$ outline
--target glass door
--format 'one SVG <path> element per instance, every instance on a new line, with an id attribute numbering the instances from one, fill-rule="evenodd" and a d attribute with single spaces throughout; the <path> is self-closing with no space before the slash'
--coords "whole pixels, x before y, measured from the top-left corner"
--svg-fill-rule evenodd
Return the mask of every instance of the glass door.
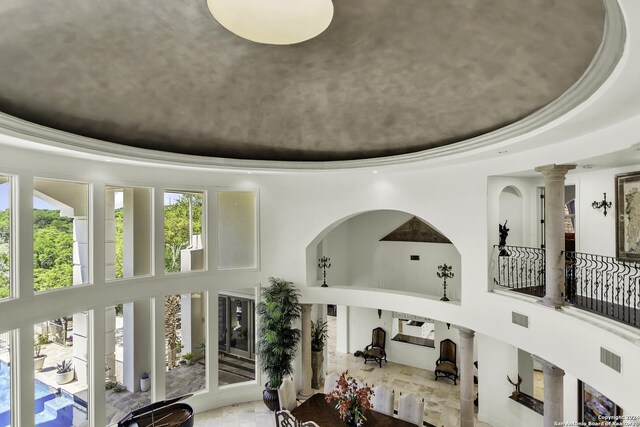
<path id="1" fill-rule="evenodd" d="M 255 326 L 254 317 L 255 305 L 254 301 L 249 299 L 231 296 L 224 296 L 220 295 L 218 300 L 219 308 L 218 318 L 219 346 L 219 351 L 236 355 L 251 359 L 254 359 L 255 350 L 254 348 Z"/>
<path id="2" fill-rule="evenodd" d="M 231 317 L 230 340 L 230 353 L 246 357 L 251 359 L 250 337 L 253 335 L 250 327 L 252 314 L 251 311 L 251 303 L 248 299 L 232 298 L 230 300 Z"/>
<path id="3" fill-rule="evenodd" d="M 227 337 L 228 329 L 227 325 L 228 313 L 227 311 L 228 307 L 228 297 L 224 296 L 219 296 L 218 301 L 219 306 L 218 309 L 218 329 L 219 351 L 228 352 L 227 341 Z"/>

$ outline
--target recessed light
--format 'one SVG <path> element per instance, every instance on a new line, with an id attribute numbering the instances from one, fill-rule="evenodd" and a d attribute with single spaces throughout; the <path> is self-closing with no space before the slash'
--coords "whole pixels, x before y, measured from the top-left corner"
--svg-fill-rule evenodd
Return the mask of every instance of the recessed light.
<path id="1" fill-rule="evenodd" d="M 498 154 L 503 154 L 508 153 L 508 150 L 503 150 L 505 151 L 498 151 Z"/>
<path id="2" fill-rule="evenodd" d="M 373 170 L 372 172 L 373 174 L 377 174 L 379 172 L 377 170 Z"/>
<path id="3" fill-rule="evenodd" d="M 251 174 L 254 172 L 251 171 L 247 171 L 247 174 Z"/>

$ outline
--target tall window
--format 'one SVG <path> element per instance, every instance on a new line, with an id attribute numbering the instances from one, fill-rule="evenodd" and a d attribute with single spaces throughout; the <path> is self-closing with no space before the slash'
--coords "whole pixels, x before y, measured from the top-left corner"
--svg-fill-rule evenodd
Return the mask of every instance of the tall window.
<path id="1" fill-rule="evenodd" d="M 207 313 L 206 302 L 206 291 L 179 295 L 170 295 L 165 297 L 165 315 L 166 373 L 166 398 L 171 398 L 197 392 L 206 389 L 206 365 L 205 361 Z"/>
<path id="2" fill-rule="evenodd" d="M 89 330 L 88 312 L 78 312 L 34 325 L 34 382 L 35 415 L 36 425 L 88 426 L 89 388 L 88 352 Z"/>
<path id="3" fill-rule="evenodd" d="M 105 194 L 105 276 L 108 280 L 147 275 L 151 274 L 152 250 L 152 216 L 151 189 L 145 188 L 106 186 Z"/>
<path id="4" fill-rule="evenodd" d="M 9 177 L 4 176 L 0 176 L 0 299 L 11 297 L 11 229 L 12 225 L 11 214 L 11 182 Z"/>
<path id="5" fill-rule="evenodd" d="M 13 394 L 11 388 L 11 370 L 10 365 L 11 354 L 10 341 L 11 331 L 0 333 L 0 426 L 6 426 L 10 425 L 11 419 L 11 403 Z"/>
<path id="6" fill-rule="evenodd" d="M 164 196 L 164 225 L 165 247 L 165 272 L 173 272 L 201 270 L 205 268 L 205 248 L 203 212 L 204 208 L 204 193 L 199 192 L 165 191 Z"/>
<path id="7" fill-rule="evenodd" d="M 218 226 L 218 266 L 223 269 L 244 268 L 257 268 L 257 231 L 256 208 L 256 193 L 252 192 L 226 191 L 220 191 L 217 196 Z"/>
<path id="8" fill-rule="evenodd" d="M 33 211 L 34 233 L 34 290 L 38 292 L 88 283 L 88 270 L 89 242 L 88 227 L 89 217 L 88 184 L 40 179 L 34 179 Z"/>

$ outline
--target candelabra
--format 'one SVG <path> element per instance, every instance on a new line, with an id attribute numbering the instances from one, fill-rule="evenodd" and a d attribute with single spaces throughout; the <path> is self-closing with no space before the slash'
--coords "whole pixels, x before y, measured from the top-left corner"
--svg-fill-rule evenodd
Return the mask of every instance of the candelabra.
<path id="1" fill-rule="evenodd" d="M 592 206 L 595 210 L 596 209 L 604 208 L 603 213 L 606 218 L 607 213 L 607 209 L 612 207 L 612 203 L 611 202 L 607 202 L 606 197 L 606 193 L 603 193 L 604 198 L 601 202 L 597 202 L 597 201 L 592 202 Z"/>
<path id="2" fill-rule="evenodd" d="M 330 258 L 324 256 L 319 259 L 319 262 L 318 267 L 323 269 L 323 283 L 320 287 L 328 287 L 327 283 L 326 282 L 326 270 L 331 267 Z"/>
<path id="3" fill-rule="evenodd" d="M 443 280 L 444 296 L 439 300 L 444 301 L 450 301 L 447 297 L 446 293 L 446 289 L 447 285 L 446 280 L 449 278 L 453 278 L 455 274 L 451 272 L 452 268 L 452 266 L 448 266 L 445 262 L 445 264 L 441 265 L 438 266 L 438 270 L 437 275 L 439 278 L 443 278 Z"/>

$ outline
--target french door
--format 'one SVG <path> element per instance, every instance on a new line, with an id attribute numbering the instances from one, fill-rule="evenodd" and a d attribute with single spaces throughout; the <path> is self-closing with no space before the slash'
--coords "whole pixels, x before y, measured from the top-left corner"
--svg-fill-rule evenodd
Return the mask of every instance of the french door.
<path id="1" fill-rule="evenodd" d="M 254 317 L 255 309 L 255 305 L 254 300 L 232 296 L 219 295 L 218 329 L 219 345 L 219 351 L 253 359 L 255 358 L 255 350 L 254 346 L 255 340 L 255 321 Z"/>

